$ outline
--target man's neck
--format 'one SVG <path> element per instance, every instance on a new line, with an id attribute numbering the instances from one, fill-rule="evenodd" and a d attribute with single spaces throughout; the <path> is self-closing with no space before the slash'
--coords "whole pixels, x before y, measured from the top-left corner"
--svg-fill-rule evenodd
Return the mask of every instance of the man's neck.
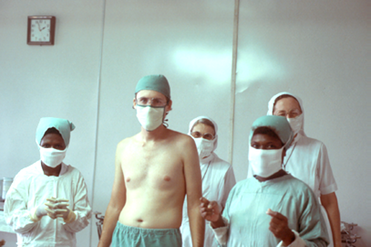
<path id="1" fill-rule="evenodd" d="M 253 176 L 260 182 L 262 182 L 266 181 L 287 175 L 286 171 L 285 171 L 281 169 L 282 170 L 280 170 L 272 175 L 268 177 L 261 177 L 257 175 Z"/>
<path id="2" fill-rule="evenodd" d="M 48 166 L 41 161 L 41 165 L 44 173 L 46 176 L 56 176 L 58 177 L 60 173 L 62 165 L 60 163 L 57 167 L 53 168 Z"/>
<path id="3" fill-rule="evenodd" d="M 154 141 L 164 139 L 165 135 L 167 131 L 167 129 L 162 123 L 159 127 L 154 130 L 150 131 L 145 130 L 142 126 L 141 129 L 141 133 L 140 131 L 141 138 L 143 142 Z"/>

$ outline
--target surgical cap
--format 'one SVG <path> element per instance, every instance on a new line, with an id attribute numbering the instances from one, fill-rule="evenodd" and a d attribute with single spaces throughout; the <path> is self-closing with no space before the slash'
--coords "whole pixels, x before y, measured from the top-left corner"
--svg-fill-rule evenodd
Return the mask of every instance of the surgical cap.
<path id="1" fill-rule="evenodd" d="M 170 95 L 170 87 L 168 81 L 164 75 L 147 75 L 149 76 L 145 76 L 139 80 L 136 86 L 135 93 L 137 93 L 142 90 L 153 90 L 161 93 L 169 99 L 171 98 Z"/>
<path id="2" fill-rule="evenodd" d="M 197 117 L 190 121 L 188 135 L 191 135 L 191 131 L 197 121 L 202 119 L 206 119 L 212 122 L 213 126 L 214 124 L 215 136 L 213 140 L 214 142 L 213 148 L 213 152 L 217 147 L 218 139 L 217 130 L 218 132 L 218 127 L 215 121 L 212 119 L 206 116 L 201 116 Z"/>
<path id="3" fill-rule="evenodd" d="M 70 132 L 75 129 L 75 125 L 73 123 L 66 119 L 57 118 L 49 117 L 45 117 L 40 119 L 36 132 L 36 141 L 39 146 L 41 142 L 41 141 L 44 136 L 46 131 L 51 128 L 54 128 L 58 130 L 62 137 L 65 143 L 66 147 L 69 145 L 70 137 Z"/>
<path id="4" fill-rule="evenodd" d="M 277 98 L 283 95 L 288 95 L 296 99 L 298 102 L 302 112 L 303 118 L 303 123 L 302 128 L 299 133 L 300 133 L 304 136 L 306 136 L 304 132 L 304 114 L 303 103 L 301 99 L 301 98 L 292 94 L 288 92 L 282 92 L 273 96 L 268 103 L 268 110 L 267 115 L 273 115 L 274 106 Z"/>
<path id="5" fill-rule="evenodd" d="M 255 120 L 252 126 L 250 134 L 250 142 L 251 140 L 254 132 L 257 128 L 262 127 L 267 127 L 274 131 L 280 139 L 283 144 L 287 144 L 287 148 L 290 144 L 292 140 L 292 131 L 289 123 L 285 117 L 272 115 L 267 115 L 269 116 L 264 116 L 259 118 Z"/>

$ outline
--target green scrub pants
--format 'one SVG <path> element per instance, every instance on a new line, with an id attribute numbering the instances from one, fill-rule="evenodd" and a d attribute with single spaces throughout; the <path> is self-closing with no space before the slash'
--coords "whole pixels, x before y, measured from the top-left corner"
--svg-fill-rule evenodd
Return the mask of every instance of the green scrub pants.
<path id="1" fill-rule="evenodd" d="M 123 225 L 118 221 L 113 234 L 112 239 L 111 247 L 123 247 L 121 246 L 130 247 L 182 247 L 182 240 L 180 230 L 175 228 L 171 229 L 154 229 L 140 228 Z"/>

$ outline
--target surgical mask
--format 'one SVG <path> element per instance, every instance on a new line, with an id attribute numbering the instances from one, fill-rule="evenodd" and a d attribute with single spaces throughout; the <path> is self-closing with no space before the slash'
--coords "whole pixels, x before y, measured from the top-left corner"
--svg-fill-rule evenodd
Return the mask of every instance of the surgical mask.
<path id="1" fill-rule="evenodd" d="M 202 138 L 195 138 L 192 136 L 195 142 L 199 156 L 200 159 L 207 158 L 205 157 L 211 156 L 209 155 L 213 152 L 214 146 L 214 140 L 209 140 Z"/>
<path id="2" fill-rule="evenodd" d="M 251 165 L 254 174 L 259 176 L 262 177 L 266 178 L 272 175 L 280 170 L 282 166 L 282 157 L 283 147 L 280 149 L 256 149 L 250 146 L 249 151 L 249 165 Z"/>
<path id="3" fill-rule="evenodd" d="M 67 148 L 63 150 L 59 150 L 52 148 L 45 148 L 40 146 L 40 157 L 42 162 L 46 165 L 53 168 L 57 167 L 60 163 L 61 164 L 66 155 Z"/>
<path id="4" fill-rule="evenodd" d="M 303 114 L 300 115 L 294 118 L 287 118 L 288 121 L 290 125 L 293 132 L 294 136 L 302 129 L 303 123 Z"/>
<path id="5" fill-rule="evenodd" d="M 152 131 L 159 127 L 163 122 L 165 107 L 153 107 L 148 105 L 148 106 L 137 105 L 136 107 L 137 111 L 137 117 L 142 127 L 148 131 Z"/>

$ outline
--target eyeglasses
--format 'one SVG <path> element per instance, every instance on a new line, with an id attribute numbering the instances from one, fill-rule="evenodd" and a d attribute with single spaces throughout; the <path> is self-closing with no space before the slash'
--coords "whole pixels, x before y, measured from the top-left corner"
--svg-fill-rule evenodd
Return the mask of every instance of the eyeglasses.
<path id="1" fill-rule="evenodd" d="M 288 118 L 294 118 L 300 115 L 301 115 L 301 114 L 300 110 L 296 110 L 298 109 L 290 111 L 288 112 L 284 111 L 280 111 L 277 113 L 273 115 L 282 116 Z"/>
<path id="2" fill-rule="evenodd" d="M 213 134 L 207 133 L 203 134 L 197 131 L 193 132 L 190 134 L 195 138 L 201 138 L 201 137 L 208 140 L 213 140 L 215 136 Z"/>
<path id="3" fill-rule="evenodd" d="M 139 105 L 151 106 L 158 107 L 163 107 L 167 105 L 167 100 L 166 100 L 159 98 L 153 98 L 141 97 L 136 99 L 136 103 Z"/>

